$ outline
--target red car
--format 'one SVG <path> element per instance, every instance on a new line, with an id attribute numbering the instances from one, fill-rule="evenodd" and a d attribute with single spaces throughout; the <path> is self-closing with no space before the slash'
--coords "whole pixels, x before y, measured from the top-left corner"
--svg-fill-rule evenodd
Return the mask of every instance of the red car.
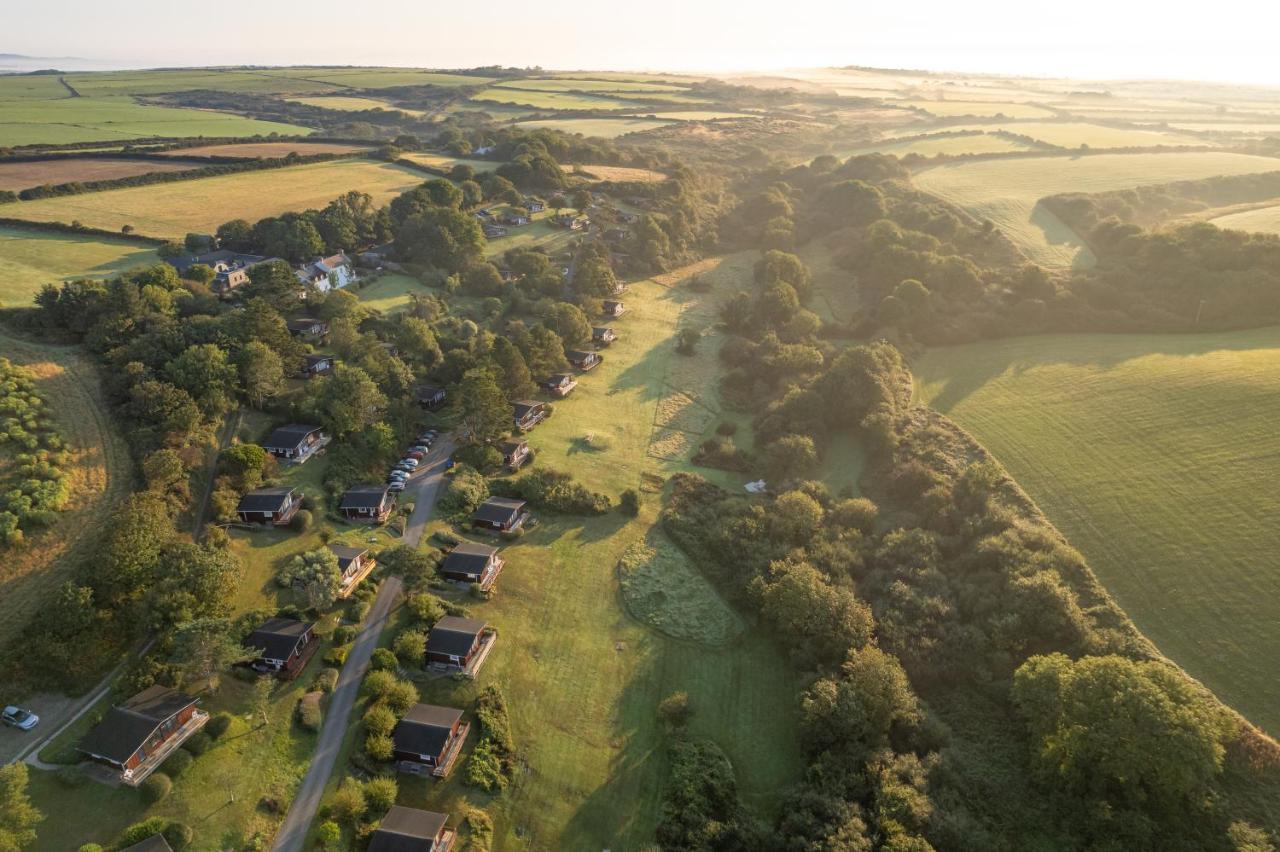
<path id="1" fill-rule="evenodd" d="M 420 461 L 425 457 L 425 454 L 419 451 L 414 451 L 406 454 L 405 458 L 410 458 L 415 460 Z"/>

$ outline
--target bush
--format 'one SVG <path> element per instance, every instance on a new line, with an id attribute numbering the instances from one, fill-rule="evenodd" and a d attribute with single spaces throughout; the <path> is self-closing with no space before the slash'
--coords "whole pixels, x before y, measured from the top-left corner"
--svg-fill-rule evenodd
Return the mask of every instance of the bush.
<path id="1" fill-rule="evenodd" d="M 419 701 L 419 697 L 417 689 L 413 683 L 401 681 L 397 683 L 385 697 L 386 704 L 397 714 L 401 716 L 405 713 Z"/>
<path id="2" fill-rule="evenodd" d="M 680 691 L 670 695 L 661 701 L 658 708 L 658 715 L 669 729 L 680 729 L 684 727 L 692 714 L 692 710 L 687 692 Z"/>
<path id="3" fill-rule="evenodd" d="M 370 664 L 372 669 L 376 671 L 389 671 L 398 668 L 398 661 L 395 654 L 389 649 L 385 648 L 378 648 L 373 651 Z"/>
<path id="4" fill-rule="evenodd" d="M 715 430 L 716 434 L 728 437 L 730 437 L 736 434 L 738 430 L 738 425 L 729 421 L 723 421 L 718 424 Z"/>
<path id="5" fill-rule="evenodd" d="M 115 846 L 122 849 L 135 845 L 156 834 L 161 834 L 168 825 L 168 821 L 161 817 L 152 817 L 131 825 L 122 833 Z"/>
<path id="6" fill-rule="evenodd" d="M 211 718 L 203 729 L 212 739 L 216 740 L 222 737 L 226 733 L 230 726 L 233 718 L 227 713 L 219 713 Z"/>
<path id="7" fill-rule="evenodd" d="M 347 619 L 357 624 L 363 621 L 370 608 L 369 600 L 357 599 L 351 602 L 346 614 Z"/>
<path id="8" fill-rule="evenodd" d="M 341 667 L 345 662 L 350 650 L 350 645 L 339 646 L 331 647 L 325 654 L 323 659 L 326 664 L 332 666 Z"/>
<path id="9" fill-rule="evenodd" d="M 194 760 L 194 756 L 189 752 L 183 749 L 178 749 L 165 761 L 162 768 L 171 777 L 179 777 L 191 764 Z"/>
<path id="10" fill-rule="evenodd" d="M 101 845 L 94 843 L 86 843 L 77 848 L 77 852 L 104 852 L 103 848 Z"/>
<path id="11" fill-rule="evenodd" d="M 503 458 L 501 452 L 493 446 L 482 444 L 472 444 L 463 447 L 455 452 L 454 457 L 459 464 L 464 464 L 481 472 L 491 472 L 501 467 L 503 462 Z"/>
<path id="12" fill-rule="evenodd" d="M 389 736 L 372 734 L 366 737 L 365 746 L 365 752 L 371 760 L 382 762 L 387 762 L 392 759 L 394 751 L 394 744 Z"/>
<path id="13" fill-rule="evenodd" d="M 424 631 L 412 628 L 408 628 L 397 635 L 392 645 L 395 656 L 407 665 L 421 665 L 425 658 L 427 635 Z"/>
<path id="14" fill-rule="evenodd" d="M 318 731 L 322 723 L 322 717 L 321 700 L 324 694 L 320 692 L 311 692 L 303 695 L 299 700 L 297 712 L 299 724 L 305 729 L 311 731 Z"/>
<path id="15" fill-rule="evenodd" d="M 335 629 L 332 635 L 332 640 L 335 645 L 345 645 L 353 641 L 357 633 L 356 627 L 348 625 L 344 625 Z"/>
<path id="16" fill-rule="evenodd" d="M 374 700 L 379 700 L 388 695 L 398 682 L 394 674 L 386 671 L 374 671 L 367 674 L 362 685 L 362 692 Z"/>
<path id="17" fill-rule="evenodd" d="M 459 464 L 444 495 L 439 500 L 440 512 L 446 516 L 468 514 L 489 496 L 489 484 L 483 475 L 473 468 Z"/>
<path id="18" fill-rule="evenodd" d="M 364 815 L 367 809 L 367 804 L 360 784 L 348 778 L 342 784 L 333 794 L 329 803 L 329 812 L 336 821 L 354 825 Z"/>
<path id="19" fill-rule="evenodd" d="M 293 530 L 299 532 L 305 532 L 309 530 L 313 523 L 313 515 L 311 511 L 307 509 L 300 509 L 291 520 L 290 525 Z"/>
<path id="20" fill-rule="evenodd" d="M 159 802 L 168 796 L 172 790 L 173 784 L 169 776 L 161 772 L 155 772 L 142 783 L 141 788 L 145 799 L 151 803 Z"/>
<path id="21" fill-rule="evenodd" d="M 379 703 L 370 706 L 364 715 L 363 720 L 367 734 L 386 736 L 390 735 L 398 720 L 393 711 L 383 704 Z"/>
<path id="22" fill-rule="evenodd" d="M 212 739 L 205 731 L 200 731 L 190 737 L 184 745 L 184 748 L 196 756 L 200 756 L 209 750 L 213 743 Z"/>
<path id="23" fill-rule="evenodd" d="M 610 508 L 610 501 L 607 495 L 591 491 L 576 481 L 568 474 L 551 469 L 544 468 L 535 470 L 509 484 L 516 495 L 537 507 L 560 513 L 578 515 L 601 515 Z"/>
<path id="24" fill-rule="evenodd" d="M 395 804 L 398 792 L 398 785 L 394 778 L 387 777 L 375 777 L 366 782 L 364 786 L 364 794 L 367 805 L 367 813 L 371 816 L 381 817 Z"/>
<path id="25" fill-rule="evenodd" d="M 191 843 L 194 836 L 194 830 L 188 825 L 179 821 L 172 821 L 165 829 L 162 834 L 171 847 L 175 850 L 185 849 Z"/>
<path id="26" fill-rule="evenodd" d="M 317 838 L 323 849 L 328 850 L 336 850 L 342 838 L 342 834 L 340 826 L 335 822 L 331 820 L 326 820 L 319 825 L 317 829 Z"/>
<path id="27" fill-rule="evenodd" d="M 326 693 L 332 692 L 337 682 L 339 675 L 339 670 L 332 668 L 324 668 L 318 672 L 313 682 L 312 686 L 314 690 Z"/>
<path id="28" fill-rule="evenodd" d="M 640 508 L 640 500 L 638 492 L 633 489 L 626 489 L 620 496 L 618 508 L 621 513 L 632 518 L 638 516 Z"/>

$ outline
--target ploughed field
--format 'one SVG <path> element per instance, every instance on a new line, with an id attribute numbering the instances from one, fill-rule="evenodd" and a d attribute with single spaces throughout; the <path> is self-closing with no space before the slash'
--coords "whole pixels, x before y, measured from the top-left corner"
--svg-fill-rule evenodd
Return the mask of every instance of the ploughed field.
<path id="1" fill-rule="evenodd" d="M 1280 473 L 1280 380 L 1280 327 L 1242 332 L 1195 335 L 1089 335 L 1024 338 L 932 350 L 914 365 L 919 400 L 950 416 L 993 452 L 1088 561 L 1138 627 L 1166 654 L 1269 733 L 1280 733 L 1280 683 L 1275 676 L 1275 661 L 1280 655 L 1280 579 L 1277 477 Z"/>
<path id="2" fill-rule="evenodd" d="M 65 158 L 31 161 L 0 162 L 0 190 L 18 191 L 44 185 L 54 185 L 67 183 L 112 180 L 156 172 L 171 172 L 199 168 L 208 164 L 175 158 L 169 162 L 149 160 L 102 158 Z M 5 212 L 0 207 L 0 216 Z"/>
<path id="3" fill-rule="evenodd" d="M 980 220 L 991 220 L 1032 261 L 1048 267 L 1091 266 L 1096 260 L 1077 234 L 1038 202 L 1045 197 L 1064 192 L 1092 193 L 1217 176 L 1274 171 L 1275 159 L 1250 155 L 1218 152 L 1169 152 L 1161 153 L 1066 155 L 944 164 L 916 172 L 913 180 L 919 188 L 961 208 Z"/>

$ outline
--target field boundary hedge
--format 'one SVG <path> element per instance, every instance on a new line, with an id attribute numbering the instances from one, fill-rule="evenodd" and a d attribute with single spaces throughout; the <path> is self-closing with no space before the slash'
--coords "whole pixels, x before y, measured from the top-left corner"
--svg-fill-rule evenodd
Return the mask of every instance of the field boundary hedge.
<path id="1" fill-rule="evenodd" d="M 150 247 L 156 247 L 168 244 L 168 240 L 135 233 L 126 234 L 116 231 L 80 225 L 78 226 L 61 222 L 41 222 L 0 216 L 0 226 L 63 234 L 107 237 Z"/>

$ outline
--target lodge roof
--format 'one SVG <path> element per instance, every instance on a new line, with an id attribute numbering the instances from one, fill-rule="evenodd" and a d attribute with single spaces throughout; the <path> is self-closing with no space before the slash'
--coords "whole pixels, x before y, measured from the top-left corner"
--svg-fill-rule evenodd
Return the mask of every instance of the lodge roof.
<path id="1" fill-rule="evenodd" d="M 487 625 L 484 621 L 453 616 L 445 616 L 438 621 L 429 633 L 426 646 L 426 651 L 455 656 L 463 656 L 470 650 L 478 636 L 483 632 Z"/>
<path id="2" fill-rule="evenodd" d="M 288 486 L 279 486 L 256 489 L 248 492 L 241 499 L 237 507 L 237 511 L 244 512 L 276 512 L 281 511 L 288 505 L 291 495 L 297 490 Z"/>
<path id="3" fill-rule="evenodd" d="M 446 557 L 442 566 L 442 570 L 447 573 L 462 574 L 473 576 L 481 575 L 489 561 L 497 552 L 496 548 L 482 544 L 471 542 L 463 542 L 453 549 Z"/>
<path id="4" fill-rule="evenodd" d="M 447 817 L 443 814 L 395 805 L 390 810 L 373 833 L 368 846 L 369 852 L 432 852 L 436 839 L 445 826 Z"/>
<path id="5" fill-rule="evenodd" d="M 262 443 L 263 449 L 294 449 L 306 439 L 311 434 L 322 431 L 322 427 L 308 424 L 289 424 L 275 429 Z M 309 359 L 315 356 L 308 356 Z"/>
<path id="6" fill-rule="evenodd" d="M 243 647 L 259 649 L 262 657 L 278 660 L 286 660 L 294 653 L 300 640 L 314 627 L 314 623 L 308 623 L 292 619 L 276 617 L 269 619 L 249 634 L 241 643 Z"/>
<path id="7" fill-rule="evenodd" d="M 389 491 L 389 485 L 364 485 L 351 487 L 342 495 L 339 509 L 376 509 L 382 506 Z"/>
<path id="8" fill-rule="evenodd" d="M 345 573 L 352 562 L 368 554 L 369 550 L 365 548 L 331 544 L 327 546 L 336 556 L 341 570 Z"/>
<path id="9" fill-rule="evenodd" d="M 396 750 L 424 755 L 439 756 L 444 751 L 453 728 L 462 719 L 462 711 L 455 709 L 419 703 L 413 706 L 396 726 L 392 735 Z"/>
<path id="10" fill-rule="evenodd" d="M 521 500 L 498 497 L 490 497 L 478 506 L 471 515 L 471 519 L 491 523 L 504 524 L 514 519 L 523 509 L 527 502 Z"/>
<path id="11" fill-rule="evenodd" d="M 81 750 L 123 764 L 163 722 L 195 703 L 196 699 L 167 687 L 153 685 L 108 711 L 104 717 L 82 740 Z"/>

